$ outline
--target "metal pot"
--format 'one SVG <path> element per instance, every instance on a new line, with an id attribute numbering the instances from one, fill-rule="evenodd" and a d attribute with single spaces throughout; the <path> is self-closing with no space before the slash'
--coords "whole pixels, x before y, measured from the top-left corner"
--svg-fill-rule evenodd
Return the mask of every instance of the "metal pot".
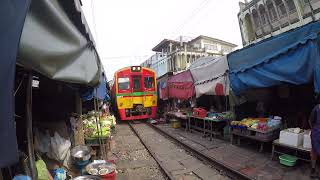
<path id="1" fill-rule="evenodd" d="M 83 145 L 78 145 L 71 149 L 71 155 L 76 162 L 80 162 L 87 161 L 91 158 L 91 151 L 92 151 L 91 147 Z"/>

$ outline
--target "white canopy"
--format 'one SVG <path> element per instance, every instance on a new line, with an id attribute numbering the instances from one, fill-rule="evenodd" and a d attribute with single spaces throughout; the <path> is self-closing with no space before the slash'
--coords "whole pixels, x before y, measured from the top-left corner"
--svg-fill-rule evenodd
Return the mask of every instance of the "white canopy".
<path id="1" fill-rule="evenodd" d="M 190 69 L 192 75 L 194 79 L 195 88 L 196 92 L 196 96 L 197 98 L 201 96 L 202 95 L 229 95 L 229 91 L 230 89 L 228 76 L 227 72 L 229 68 L 228 66 L 227 58 L 228 57 L 224 56 L 217 58 L 213 57 L 212 56 L 210 61 L 207 56 L 204 63 L 198 63 L 198 66 L 191 66 Z M 199 61 L 203 61 L 200 59 L 195 62 Z"/>

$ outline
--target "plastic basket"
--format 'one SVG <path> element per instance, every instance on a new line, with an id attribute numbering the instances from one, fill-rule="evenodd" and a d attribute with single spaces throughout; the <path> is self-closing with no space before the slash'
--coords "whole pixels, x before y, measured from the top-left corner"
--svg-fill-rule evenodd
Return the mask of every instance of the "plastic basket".
<path id="1" fill-rule="evenodd" d="M 298 158 L 297 157 L 285 154 L 280 156 L 279 157 L 280 163 L 286 166 L 287 166 L 291 167 L 295 165 Z"/>

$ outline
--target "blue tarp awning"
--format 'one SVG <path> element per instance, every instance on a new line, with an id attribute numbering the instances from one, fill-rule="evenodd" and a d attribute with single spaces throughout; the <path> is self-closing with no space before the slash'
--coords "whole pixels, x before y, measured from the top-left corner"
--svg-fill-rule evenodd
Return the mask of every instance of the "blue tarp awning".
<path id="1" fill-rule="evenodd" d="M 320 22 L 314 22 L 299 28 L 281 34 L 244 48 L 228 55 L 229 75 L 231 86 L 235 94 L 239 94 L 248 89 L 268 87 L 284 83 L 299 84 L 306 84 L 314 81 L 315 89 L 316 93 L 320 91 L 320 75 L 319 60 L 320 62 L 318 45 L 319 41 L 318 34 L 320 31 Z"/>
<path id="2" fill-rule="evenodd" d="M 85 101 L 92 100 L 94 97 L 100 100 L 104 100 L 106 101 L 110 100 L 110 98 L 108 94 L 107 85 L 107 80 L 104 73 L 102 73 L 100 77 L 100 81 L 99 85 L 93 88 L 91 88 L 85 92 L 81 95 L 83 100 Z"/>
<path id="3" fill-rule="evenodd" d="M 0 168 L 11 165 L 14 163 L 18 162 L 18 149 L 16 135 L 16 131 L 14 123 L 14 94 L 13 96 L 15 77 L 15 70 L 17 54 L 21 33 L 23 26 L 26 14 L 31 0 L 1 0 L 0 5 L 0 57 L 1 61 L 0 70 L 0 82 L 1 86 L 0 97 L 0 141 L 3 145 L 0 149 Z"/>

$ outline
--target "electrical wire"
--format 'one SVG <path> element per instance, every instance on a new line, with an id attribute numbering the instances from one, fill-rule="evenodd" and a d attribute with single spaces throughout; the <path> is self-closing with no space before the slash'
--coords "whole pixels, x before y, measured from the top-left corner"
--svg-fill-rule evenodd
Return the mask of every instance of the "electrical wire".
<path id="1" fill-rule="evenodd" d="M 98 39 L 98 35 L 96 25 L 95 19 L 94 6 L 93 0 L 91 0 L 91 6 L 92 20 L 94 30 L 96 38 L 95 38 L 97 46 L 99 45 Z"/>
<path id="2" fill-rule="evenodd" d="M 18 86 L 15 92 L 14 91 L 14 96 L 16 96 L 16 94 L 20 88 L 20 86 L 21 86 L 24 79 L 24 77 L 23 77 Z"/>
<path id="3" fill-rule="evenodd" d="M 187 17 L 178 27 L 175 31 L 175 34 L 178 34 L 185 26 L 188 22 L 195 17 L 196 17 L 197 14 L 201 12 L 200 11 L 212 0 L 203 0 L 197 8 L 192 11 Z"/>

